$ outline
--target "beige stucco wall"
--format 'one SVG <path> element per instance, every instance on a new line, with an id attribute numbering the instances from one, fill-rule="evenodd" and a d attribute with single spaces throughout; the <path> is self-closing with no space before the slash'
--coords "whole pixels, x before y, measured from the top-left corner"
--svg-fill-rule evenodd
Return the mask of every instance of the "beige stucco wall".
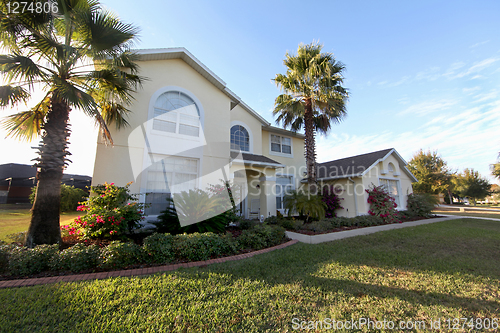
<path id="1" fill-rule="evenodd" d="M 289 175 L 294 175 L 295 188 L 300 188 L 300 181 L 303 177 L 303 174 L 306 170 L 304 152 L 304 139 L 295 136 L 291 132 L 289 136 L 280 132 L 274 132 L 263 129 L 262 132 L 262 155 L 263 155 L 286 166 L 287 167 L 276 170 L 278 174 Z M 271 133 L 282 136 L 288 137 L 292 139 L 292 158 L 285 155 L 279 155 L 271 151 L 270 146 L 270 135 Z"/>
<path id="2" fill-rule="evenodd" d="M 194 95 L 199 102 L 204 117 L 203 130 L 206 141 L 214 144 L 204 146 L 202 156 L 200 156 L 201 164 L 201 171 L 221 168 L 229 163 L 229 157 L 230 99 L 222 92 L 181 59 L 173 59 L 169 60 L 149 61 L 140 61 L 140 75 L 148 78 L 134 96 L 135 100 L 129 108 L 132 111 L 126 121 L 131 125 L 118 131 L 114 127 L 110 128 L 114 142 L 114 146 L 106 146 L 98 141 L 93 180 L 94 185 L 107 181 L 122 186 L 129 182 L 134 181 L 131 191 L 136 193 L 140 191 L 141 175 L 134 177 L 133 169 L 140 170 L 143 164 L 145 149 L 145 144 L 139 127 L 147 121 L 151 106 L 153 94 L 166 87 L 170 86 L 182 88 Z M 152 153 L 168 154 L 169 148 L 178 148 L 177 140 L 166 137 L 159 137 L 157 146 L 162 149 L 153 149 Z M 128 140 L 131 134 L 135 135 L 134 140 Z M 175 155 L 183 156 L 182 152 Z M 200 188 L 206 188 L 202 183 Z"/>
<path id="3" fill-rule="evenodd" d="M 230 117 L 231 125 L 239 124 L 245 127 L 249 132 L 251 143 L 251 148 L 249 152 L 258 155 L 262 155 L 262 122 L 248 112 L 239 105 L 236 105 L 230 112 Z M 228 136 L 229 139 L 229 133 Z"/>
<path id="4" fill-rule="evenodd" d="M 399 163 L 399 160 L 392 154 L 385 159 L 384 161 L 380 162 L 367 173 L 363 178 L 363 183 L 366 189 L 372 186 L 372 184 L 379 187 L 381 178 L 388 179 L 399 180 L 399 185 L 400 197 L 399 195 L 400 206 L 396 209 L 401 210 L 406 210 L 406 208 L 408 194 L 413 193 L 412 188 L 412 180 L 403 169 L 404 165 Z M 388 169 L 389 163 L 392 163 L 394 171 L 389 173 Z M 365 199 L 364 204 L 366 213 L 369 209 L 369 205 Z M 366 200 L 367 198 L 367 194 L 365 194 Z"/>

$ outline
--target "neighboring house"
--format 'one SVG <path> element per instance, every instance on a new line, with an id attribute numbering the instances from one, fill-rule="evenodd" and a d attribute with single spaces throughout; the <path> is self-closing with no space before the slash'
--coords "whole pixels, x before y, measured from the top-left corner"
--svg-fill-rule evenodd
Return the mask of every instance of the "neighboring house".
<path id="1" fill-rule="evenodd" d="M 130 126 L 119 131 L 110 128 L 115 145 L 109 147 L 98 140 L 93 178 L 94 185 L 106 182 L 122 186 L 132 181 L 130 192 L 140 194 L 140 201 L 150 204 L 145 213 L 153 220 L 166 206 L 166 198 L 175 193 L 195 188 L 206 190 L 209 184 L 221 184 L 221 179 L 230 180 L 236 184 L 237 192 L 235 196 L 243 199 L 238 205 L 241 216 L 251 217 L 276 215 L 276 210 L 283 210 L 282 201 L 285 191 L 299 186 L 305 169 L 304 146 L 304 135 L 274 127 L 233 93 L 222 80 L 184 48 L 138 50 L 140 75 L 149 78 L 135 94 L 128 121 Z"/>
<path id="2" fill-rule="evenodd" d="M 31 193 L 31 189 L 36 185 L 35 175 L 36 177 L 36 168 L 30 165 L 11 163 L 0 165 L 0 203 L 29 203 L 29 197 Z M 87 176 L 70 174 L 63 174 L 62 183 L 68 185 L 88 191 L 88 187 L 91 183 L 91 177 Z"/>
<path id="3" fill-rule="evenodd" d="M 394 148 L 364 154 L 340 159 L 318 164 L 317 176 L 320 186 L 333 185 L 341 198 L 343 198 L 341 205 L 345 208 L 336 212 L 338 216 L 343 216 L 350 217 L 358 215 L 367 215 L 370 208 L 367 202 L 368 196 L 365 190 L 373 186 L 384 185 L 390 195 L 394 197 L 399 210 L 406 210 L 407 196 L 412 192 L 412 182 L 418 181 L 415 177 L 406 167 L 407 164 Z"/>

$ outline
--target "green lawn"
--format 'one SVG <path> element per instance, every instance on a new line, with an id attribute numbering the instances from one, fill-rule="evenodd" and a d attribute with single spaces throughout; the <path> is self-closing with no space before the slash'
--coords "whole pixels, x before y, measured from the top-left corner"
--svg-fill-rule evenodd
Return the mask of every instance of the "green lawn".
<path id="1" fill-rule="evenodd" d="M 453 211 L 441 210 L 437 209 L 439 210 L 434 210 L 433 213 L 439 215 L 439 214 L 443 214 L 461 216 L 476 217 L 489 218 L 493 218 L 500 219 L 500 212 L 479 211 L 467 211 L 463 212 Z"/>
<path id="2" fill-rule="evenodd" d="M 472 331 L 466 326 L 464 330 L 448 330 L 445 320 L 449 318 L 500 318 L 500 222 L 482 220 L 462 219 L 389 231 L 316 245 L 300 244 L 244 260 L 198 268 L 182 269 L 171 273 L 144 277 L 120 278 L 0 290 L 0 331 L 5 332 L 214 332 L 294 332 L 292 324 L 328 319 L 358 321 L 362 318 L 394 322 L 418 320 L 426 324 L 426 332 L 430 329 L 430 321 L 441 318 L 441 331 L 459 332 Z M 400 330 L 382 330 L 376 332 L 396 332 Z M 360 331 L 376 331 L 367 329 L 365 324 Z"/>
<path id="3" fill-rule="evenodd" d="M 7 235 L 20 232 L 27 231 L 29 226 L 30 218 L 30 211 L 27 205 L 21 205 L 20 208 L 15 205 L 0 205 L 0 240 L 9 241 Z M 70 212 L 68 213 L 62 213 L 60 219 L 61 225 L 66 225 L 73 221 L 77 216 L 82 215 L 80 212 Z"/>

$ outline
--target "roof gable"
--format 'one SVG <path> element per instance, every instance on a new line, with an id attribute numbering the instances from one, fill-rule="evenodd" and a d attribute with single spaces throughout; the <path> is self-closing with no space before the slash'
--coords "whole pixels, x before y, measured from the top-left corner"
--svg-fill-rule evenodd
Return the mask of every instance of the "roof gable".
<path id="1" fill-rule="evenodd" d="M 336 179 L 352 177 L 362 177 L 380 162 L 384 160 L 391 155 L 395 156 L 399 163 L 401 168 L 413 181 L 418 181 L 415 177 L 406 167 L 407 163 L 397 152 L 394 148 L 391 148 L 382 150 L 340 159 L 318 164 L 317 168 L 317 178 L 320 180 Z"/>
<path id="2" fill-rule="evenodd" d="M 237 105 L 239 105 L 257 119 L 265 126 L 269 126 L 271 124 L 246 104 L 234 93 L 230 89 L 226 87 L 226 83 L 213 72 L 186 49 L 182 47 L 178 48 L 141 49 L 135 50 L 135 52 L 139 57 L 139 61 L 153 61 L 158 60 L 181 59 L 185 62 L 206 79 L 218 88 L 227 96 L 231 99 L 231 110 Z"/>

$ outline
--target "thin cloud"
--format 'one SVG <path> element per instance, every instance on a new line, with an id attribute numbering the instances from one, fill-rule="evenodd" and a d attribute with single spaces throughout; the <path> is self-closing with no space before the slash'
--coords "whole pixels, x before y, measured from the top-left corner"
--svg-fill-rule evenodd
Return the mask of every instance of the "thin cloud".
<path id="1" fill-rule="evenodd" d="M 486 40 L 486 41 L 479 42 L 470 46 L 469 48 L 473 48 L 477 47 L 481 45 L 483 45 L 489 42 L 490 42 L 490 40 Z"/>
<path id="2" fill-rule="evenodd" d="M 398 116 L 409 115 L 416 115 L 421 116 L 426 115 L 432 113 L 441 112 L 457 104 L 457 101 L 442 99 L 444 100 L 437 100 L 427 101 L 412 105 L 397 114 Z"/>

